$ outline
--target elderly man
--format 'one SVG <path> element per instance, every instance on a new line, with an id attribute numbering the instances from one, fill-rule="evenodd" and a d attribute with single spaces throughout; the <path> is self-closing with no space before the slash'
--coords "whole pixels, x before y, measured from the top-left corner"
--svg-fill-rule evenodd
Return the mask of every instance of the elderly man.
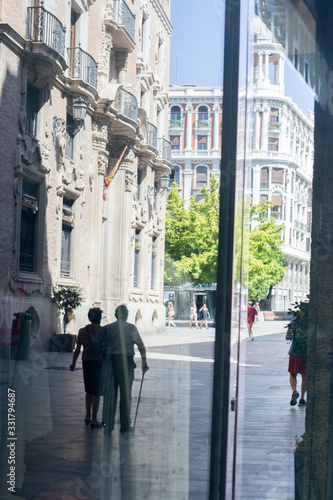
<path id="1" fill-rule="evenodd" d="M 103 327 L 94 338 L 93 341 L 96 346 L 102 346 L 105 355 L 106 373 L 110 372 L 113 381 L 104 381 L 105 385 L 105 411 L 103 411 L 105 423 L 105 432 L 109 433 L 113 430 L 116 411 L 118 388 L 120 392 L 120 433 L 131 431 L 131 391 L 136 365 L 134 361 L 134 345 L 137 345 L 142 358 L 142 372 L 149 370 L 147 363 L 145 346 L 139 333 L 135 325 L 127 322 L 128 315 L 128 311 L 125 305 L 121 305 L 116 308 L 115 314 L 117 321 Z"/>

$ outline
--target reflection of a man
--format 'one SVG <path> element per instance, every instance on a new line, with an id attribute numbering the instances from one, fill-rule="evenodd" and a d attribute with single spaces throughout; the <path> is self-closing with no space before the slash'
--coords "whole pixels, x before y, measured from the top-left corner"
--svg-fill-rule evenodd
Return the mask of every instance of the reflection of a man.
<path id="1" fill-rule="evenodd" d="M 127 322 L 128 315 L 128 311 L 125 305 L 121 305 L 116 308 L 115 314 L 117 321 L 102 328 L 94 338 L 93 341 L 96 346 L 102 346 L 106 357 L 105 361 L 106 365 L 105 375 L 109 380 L 104 381 L 105 389 L 103 419 L 105 422 L 105 433 L 109 433 L 113 430 L 117 403 L 118 387 L 120 392 L 120 432 L 126 432 L 131 430 L 131 390 L 134 377 L 134 370 L 136 367 L 134 360 L 134 345 L 137 345 L 142 359 L 142 371 L 145 372 L 149 369 L 146 358 L 146 349 L 141 337 L 135 325 Z M 109 383 L 112 377 L 114 383 Z"/>

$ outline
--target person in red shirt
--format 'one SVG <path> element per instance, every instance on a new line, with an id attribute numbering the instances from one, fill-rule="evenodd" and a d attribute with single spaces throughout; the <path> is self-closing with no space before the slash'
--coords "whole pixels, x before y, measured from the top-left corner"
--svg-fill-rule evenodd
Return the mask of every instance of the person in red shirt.
<path id="1" fill-rule="evenodd" d="M 248 340 L 253 341 L 254 337 L 253 336 L 252 327 L 256 317 L 258 313 L 257 311 L 253 306 L 253 304 L 250 300 L 248 303 L 247 315 L 247 319 L 248 335 L 249 335 Z"/>

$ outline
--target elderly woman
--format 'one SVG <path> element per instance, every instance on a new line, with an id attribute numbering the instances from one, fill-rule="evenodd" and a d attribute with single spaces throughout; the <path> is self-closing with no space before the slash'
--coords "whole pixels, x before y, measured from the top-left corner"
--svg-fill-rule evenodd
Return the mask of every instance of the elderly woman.
<path id="1" fill-rule="evenodd" d="M 99 404 L 100 388 L 101 377 L 103 362 L 103 358 L 101 349 L 93 344 L 93 338 L 98 333 L 101 328 L 100 324 L 102 315 L 102 311 L 98 308 L 91 308 L 88 313 L 88 318 L 92 324 L 87 325 L 79 330 L 77 340 L 77 345 L 73 355 L 72 363 L 69 370 L 73 371 L 82 346 L 83 346 L 82 360 L 83 374 L 86 396 L 86 416 L 84 420 L 85 424 L 90 426 L 93 429 L 102 426 L 97 420 L 97 416 Z"/>

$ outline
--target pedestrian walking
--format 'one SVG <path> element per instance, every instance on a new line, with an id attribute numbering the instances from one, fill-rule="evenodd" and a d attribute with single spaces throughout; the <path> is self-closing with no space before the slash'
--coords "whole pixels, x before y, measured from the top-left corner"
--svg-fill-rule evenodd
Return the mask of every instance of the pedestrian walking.
<path id="1" fill-rule="evenodd" d="M 289 352 L 289 365 L 288 363 L 289 380 L 292 391 L 292 395 L 290 403 L 291 406 L 295 406 L 300 395 L 298 406 L 305 406 L 306 404 L 305 396 L 307 388 L 307 341 L 306 334 L 308 315 L 308 302 L 296 303 L 293 313 L 295 318 L 288 324 L 285 340 L 291 340 L 291 346 Z M 297 390 L 297 375 L 301 374 L 301 394 Z"/>
<path id="2" fill-rule="evenodd" d="M 104 381 L 105 389 L 104 404 L 105 408 L 103 420 L 105 421 L 105 433 L 108 434 L 113 430 L 117 404 L 118 388 L 120 393 L 120 433 L 131 431 L 131 391 L 134 378 L 134 371 L 136 367 L 134 360 L 134 345 L 137 345 L 141 356 L 142 364 L 142 373 L 149 370 L 146 357 L 146 349 L 142 339 L 135 325 L 127 322 L 128 312 L 126 305 L 121 305 L 116 308 L 115 314 L 116 318 L 116 322 L 104 326 L 94 338 L 94 345 L 102 347 L 105 355 L 105 362 L 108 366 L 106 372 L 110 372 L 110 381 Z"/>
<path id="3" fill-rule="evenodd" d="M 90 425 L 91 429 L 102 426 L 97 419 L 97 415 L 99 406 L 100 394 L 100 385 L 103 362 L 102 350 L 94 345 L 93 340 L 101 328 L 100 324 L 102 315 L 101 309 L 97 308 L 91 308 L 88 313 L 88 318 L 92 324 L 87 325 L 78 332 L 76 349 L 73 354 L 73 359 L 69 370 L 74 370 L 82 345 L 83 347 L 82 359 L 83 375 L 86 395 L 85 399 L 86 403 L 86 415 L 84 421 L 86 425 Z"/>
<path id="4" fill-rule="evenodd" d="M 208 324 L 207 320 L 208 316 L 210 319 L 210 314 L 206 304 L 205 301 L 203 305 L 200 309 L 201 316 L 200 329 L 202 328 L 203 323 L 205 323 L 205 326 L 207 330 L 208 328 Z"/>
<path id="5" fill-rule="evenodd" d="M 248 302 L 247 317 L 248 339 L 247 340 L 253 341 L 254 339 L 253 333 L 252 329 L 255 318 L 257 315 L 258 314 L 256 309 L 253 306 L 253 302 L 251 301 Z"/>
<path id="6" fill-rule="evenodd" d="M 194 300 L 191 306 L 190 319 L 190 328 L 192 328 L 192 324 L 194 320 L 195 324 L 195 325 L 198 330 L 199 326 L 198 328 L 197 315 L 197 308 L 196 303 Z"/>
<path id="7" fill-rule="evenodd" d="M 176 324 L 171 320 L 174 318 L 174 310 L 173 303 L 171 302 L 169 302 L 167 307 L 168 321 L 168 330 L 172 324 L 173 328 L 176 328 Z"/>
<path id="8" fill-rule="evenodd" d="M 256 324 L 259 320 L 260 306 L 258 301 L 256 301 L 254 306 L 255 310 L 256 308 L 257 314 L 255 317 L 255 322 Z"/>

